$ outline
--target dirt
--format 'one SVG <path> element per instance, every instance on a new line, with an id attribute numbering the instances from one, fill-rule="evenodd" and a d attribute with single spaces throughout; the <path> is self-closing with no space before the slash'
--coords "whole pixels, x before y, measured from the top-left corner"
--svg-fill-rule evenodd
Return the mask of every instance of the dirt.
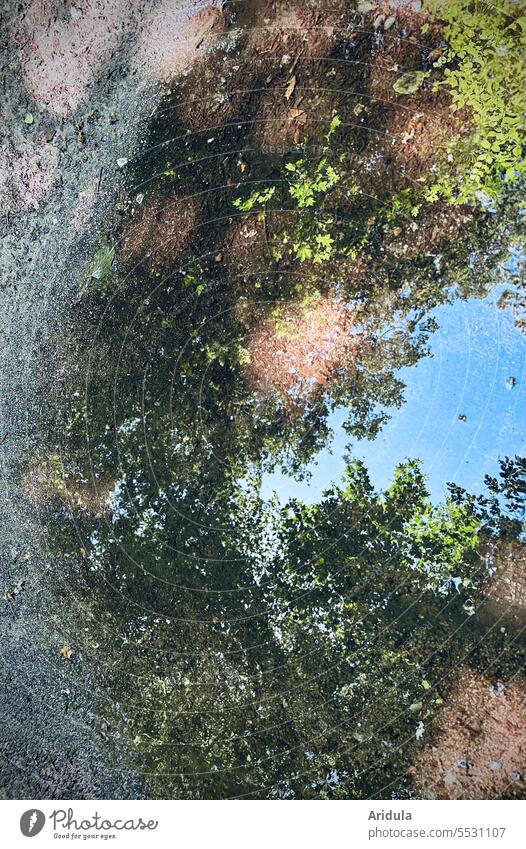
<path id="1" fill-rule="evenodd" d="M 466 669 L 461 669 L 438 720 L 439 733 L 436 742 L 425 749 L 419 761 L 412 770 L 419 792 L 427 799 L 481 799 L 512 798 L 521 793 L 526 773 L 526 702 L 524 694 L 524 681 L 519 677 L 505 683 Z"/>
<path id="2" fill-rule="evenodd" d="M 361 335 L 353 333 L 356 318 L 344 303 L 328 297 L 321 297 L 308 304 L 293 303 L 276 309 L 273 316 L 268 318 L 257 327 L 244 343 L 251 361 L 246 366 L 247 380 L 264 396 L 279 395 L 286 406 L 293 407 L 314 399 L 324 384 L 332 378 L 337 370 L 346 367 L 352 360 L 359 345 Z"/>
<path id="3" fill-rule="evenodd" d="M 526 556 L 522 545 L 513 541 L 508 542 L 502 542 L 493 548 L 490 557 L 494 569 L 494 573 L 488 582 L 487 592 L 490 610 L 506 625 L 512 624 L 521 629 L 526 626 Z"/>
<path id="4" fill-rule="evenodd" d="M 141 0 L 79 0 L 64 5 L 54 0 L 30 0 L 22 5 L 22 12 L 13 23 L 12 37 L 22 57 L 21 68 L 28 94 L 34 101 L 45 104 L 48 113 L 62 117 L 77 109 L 88 94 L 102 67 L 124 40 L 137 41 L 131 69 L 143 81 L 148 77 L 153 80 L 169 79 L 193 62 L 208 33 L 208 24 L 220 18 L 220 12 L 212 2 L 189 17 L 180 0 L 167 0 L 151 5 Z"/>
<path id="5" fill-rule="evenodd" d="M 137 44 L 137 51 L 134 67 L 151 79 L 169 81 L 177 74 L 190 66 L 198 59 L 206 56 L 207 50 L 222 31 L 223 19 L 219 3 L 210 2 L 190 18 L 181 18 L 179 0 L 163 0 L 147 17 Z"/>
<path id="6" fill-rule="evenodd" d="M 151 273 L 155 274 L 159 273 L 174 260 L 178 253 L 187 248 L 193 231 L 199 221 L 200 204 L 198 199 L 190 197 L 164 196 L 152 195 L 142 202 L 134 209 L 134 214 L 124 233 L 122 244 L 122 257 L 124 261 L 139 262 Z"/>
<path id="7" fill-rule="evenodd" d="M 113 210 L 126 180 L 126 170 L 116 160 L 133 158 L 170 75 L 206 55 L 209 41 L 200 39 L 207 3 L 173 0 L 172 4 L 129 0 L 77 0 L 66 3 L 33 0 L 24 2 L 4 2 L 0 52 L 3 94 L 0 133 L 0 230 L 2 258 L 0 269 L 0 315 L 2 319 L 2 344 L 0 352 L 0 441 L 2 452 L 0 499 L 1 530 L 0 561 L 4 598 L 2 602 L 0 668 L 5 687 L 1 705 L 0 790 L 9 798 L 139 798 L 143 791 L 122 742 L 107 736 L 103 717 L 95 718 L 96 668 L 76 648 L 84 622 L 66 593 L 67 569 L 46 551 L 46 530 L 37 503 L 32 503 L 17 482 L 20 462 L 44 449 L 49 382 L 61 367 L 50 341 L 54 333 L 66 330 L 70 308 L 88 284 L 91 259 L 113 225 Z M 165 19 L 170 50 L 163 50 L 160 34 Z M 138 66 L 137 43 L 141 43 L 145 62 Z M 60 653 L 64 644 L 73 647 L 71 658 Z"/>

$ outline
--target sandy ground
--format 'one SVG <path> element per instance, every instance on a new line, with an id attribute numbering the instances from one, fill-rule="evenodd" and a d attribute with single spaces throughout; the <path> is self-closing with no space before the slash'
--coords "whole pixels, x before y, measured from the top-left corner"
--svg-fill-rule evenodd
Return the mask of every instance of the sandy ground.
<path id="1" fill-rule="evenodd" d="M 117 159 L 132 157 L 164 83 L 206 53 L 206 38 L 220 15 L 213 3 L 170 0 L 149 3 L 144 0 L 33 0 L 22 2 L 3 2 L 0 53 L 2 76 L 0 127 L 0 315 L 1 321 L 0 376 L 1 515 L 0 556 L 3 595 L 0 622 L 0 674 L 6 686 L 0 705 L 0 791 L 6 798 L 124 798 L 141 796 L 140 780 L 133 777 L 126 752 L 94 731 L 92 706 L 93 670 L 79 657 L 64 650 L 83 623 L 73 622 L 67 604 L 52 590 L 62 576 L 46 550 L 44 533 L 34 509 L 15 485 L 16 464 L 28 448 L 34 450 L 40 439 L 39 422 L 46 409 L 45 379 L 57 366 L 42 356 L 43 344 L 61 323 L 86 280 L 90 259 L 100 242 L 103 223 L 123 178 Z"/>

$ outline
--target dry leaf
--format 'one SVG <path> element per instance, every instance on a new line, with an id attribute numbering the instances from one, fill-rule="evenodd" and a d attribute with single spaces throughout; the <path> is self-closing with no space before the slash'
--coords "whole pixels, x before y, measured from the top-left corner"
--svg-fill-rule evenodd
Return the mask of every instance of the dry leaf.
<path id="1" fill-rule="evenodd" d="M 3 596 L 4 600 L 8 600 L 18 595 L 23 587 L 24 585 L 24 580 L 19 578 L 15 581 L 14 586 L 9 589 L 5 590 Z"/>
<path id="2" fill-rule="evenodd" d="M 60 654 L 63 658 L 67 660 L 71 659 L 72 655 L 73 655 L 73 651 L 71 647 L 67 645 L 64 645 L 60 647 Z"/>
<path id="3" fill-rule="evenodd" d="M 296 75 L 293 75 L 290 79 L 289 81 L 285 92 L 285 96 L 288 101 L 291 97 L 295 89 L 297 80 Z"/>

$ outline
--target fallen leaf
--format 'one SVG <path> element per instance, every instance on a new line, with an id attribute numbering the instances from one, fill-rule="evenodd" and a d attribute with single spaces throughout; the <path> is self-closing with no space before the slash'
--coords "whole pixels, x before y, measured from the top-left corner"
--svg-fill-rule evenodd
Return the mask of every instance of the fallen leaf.
<path id="1" fill-rule="evenodd" d="M 399 94 L 410 94 L 416 92 L 421 86 L 427 76 L 427 72 L 421 71 L 413 71 L 403 74 L 393 85 L 393 90 Z"/>
<path id="2" fill-rule="evenodd" d="M 8 600 L 18 595 L 25 584 L 23 579 L 17 579 L 15 582 L 13 587 L 7 590 L 5 590 L 3 596 L 4 600 Z"/>
<path id="3" fill-rule="evenodd" d="M 99 249 L 96 253 L 94 257 L 90 272 L 91 277 L 97 280 L 103 280 L 110 272 L 115 256 L 115 248 L 106 246 Z"/>
<path id="4" fill-rule="evenodd" d="M 60 648 L 60 654 L 63 658 L 67 660 L 71 659 L 73 652 L 72 648 L 68 645 L 62 645 Z"/>
<path id="5" fill-rule="evenodd" d="M 287 86 L 285 93 L 285 97 L 288 101 L 290 99 L 295 89 L 297 81 L 296 75 L 293 75 L 290 79 Z"/>
<path id="6" fill-rule="evenodd" d="M 438 59 L 442 56 L 442 50 L 441 48 L 437 48 L 429 52 L 428 59 L 428 61 L 433 62 Z"/>

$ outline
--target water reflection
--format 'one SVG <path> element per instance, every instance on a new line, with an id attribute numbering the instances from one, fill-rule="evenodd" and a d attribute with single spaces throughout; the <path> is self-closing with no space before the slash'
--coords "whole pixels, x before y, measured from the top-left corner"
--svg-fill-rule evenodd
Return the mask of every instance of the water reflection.
<path id="1" fill-rule="evenodd" d="M 47 455 L 28 458 L 23 484 L 48 515 L 48 535 L 73 612 L 86 626 L 79 648 L 97 679 L 97 710 L 106 730 L 125 736 L 152 795 L 160 797 L 405 797 L 414 794 L 417 753 L 428 741 L 455 678 L 490 669 L 507 680 L 524 665 L 524 642 L 488 601 L 488 586 L 505 561 L 506 574 L 521 575 L 520 508 L 525 470 L 519 459 L 505 463 L 478 499 L 482 475 L 495 471 L 499 456 L 520 451 L 524 344 L 509 312 L 495 310 L 495 290 L 509 246 L 520 239 L 522 200 L 518 188 L 483 206 L 457 202 L 474 174 L 459 183 L 457 170 L 436 187 L 436 169 L 460 125 L 446 98 L 425 82 L 441 28 L 406 6 L 377 24 L 367 9 L 342 26 L 337 9 L 332 33 L 298 9 L 279 18 L 270 34 L 262 24 L 241 35 L 240 60 L 227 39 L 215 57 L 169 92 L 128 172 L 129 185 L 111 221 L 111 244 L 101 247 L 90 284 L 72 317 L 70 338 L 58 340 L 61 355 Z M 406 92 L 392 87 L 401 62 L 419 68 Z M 331 427 L 338 432 L 324 470 L 296 486 L 331 443 Z M 262 499 L 275 486 L 282 500 Z M 340 462 L 344 442 L 350 446 L 344 469 Z M 444 482 L 458 485 L 445 499 Z M 327 54 L 316 54 L 321 37 Z M 246 13 L 263 14 L 256 3 Z"/>
<path id="2" fill-rule="evenodd" d="M 339 480 L 345 469 L 345 458 L 349 453 L 364 460 L 375 485 L 381 489 L 389 484 L 394 465 L 412 457 L 421 458 L 432 500 L 439 501 L 445 498 L 447 482 L 454 481 L 472 492 L 481 493 L 485 474 L 497 474 L 500 458 L 508 454 L 523 454 L 525 446 L 526 397 L 524 389 L 526 342 L 524 334 L 517 328 L 511 311 L 498 309 L 499 291 L 482 300 L 456 301 L 431 313 L 439 325 L 430 342 L 431 357 L 422 359 L 413 367 L 401 370 L 400 377 L 405 385 L 404 404 L 388 422 L 373 442 L 365 440 L 351 441 L 344 429 L 345 409 L 338 409 L 330 415 L 328 423 L 334 434 L 329 445 L 306 469 L 307 479 L 302 481 L 276 472 L 265 474 L 261 491 L 266 498 L 275 491 L 284 503 L 289 497 L 297 497 L 310 502 L 318 500 L 324 490 Z"/>

